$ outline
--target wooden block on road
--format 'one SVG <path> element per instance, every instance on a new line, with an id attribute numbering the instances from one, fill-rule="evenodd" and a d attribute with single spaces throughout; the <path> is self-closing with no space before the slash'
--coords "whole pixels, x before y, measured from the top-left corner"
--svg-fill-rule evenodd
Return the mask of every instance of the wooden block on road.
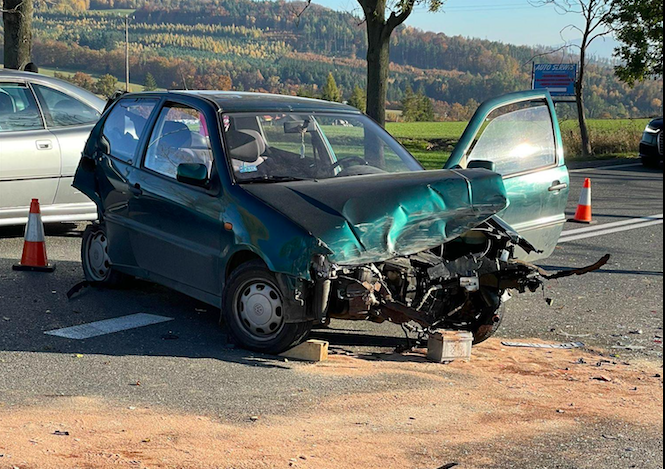
<path id="1" fill-rule="evenodd" d="M 310 340 L 303 343 L 281 354 L 280 356 L 291 359 L 313 362 L 318 362 L 327 361 L 329 354 L 329 343 L 327 342 L 316 340 Z"/>

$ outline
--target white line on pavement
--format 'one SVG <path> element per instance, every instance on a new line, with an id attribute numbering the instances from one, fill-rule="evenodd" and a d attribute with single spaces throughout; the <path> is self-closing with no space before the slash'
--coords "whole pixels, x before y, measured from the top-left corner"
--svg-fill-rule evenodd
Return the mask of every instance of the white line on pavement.
<path id="1" fill-rule="evenodd" d="M 604 231 L 613 228 L 637 224 L 652 221 L 663 220 L 664 216 L 663 214 L 659 214 L 648 217 L 637 218 L 604 224 L 595 225 L 579 229 L 564 231 L 561 236 L 566 237 L 596 231 Z"/>
<path id="2" fill-rule="evenodd" d="M 45 332 L 45 334 L 75 340 L 82 340 L 147 326 L 171 321 L 175 319 L 166 317 L 140 313 L 132 315 L 90 323 L 61 329 Z"/>
<path id="3" fill-rule="evenodd" d="M 633 167 L 642 166 L 642 163 L 630 163 L 632 164 L 610 165 L 597 167 L 585 168 L 576 169 L 568 171 L 571 173 L 579 173 L 595 171 L 599 171 L 611 169 L 620 169 Z"/>
<path id="4" fill-rule="evenodd" d="M 594 231 L 574 236 L 562 237 L 559 242 L 560 244 L 592 238 L 607 235 L 638 229 L 665 224 L 663 219 L 658 220 L 644 223 L 639 223 L 626 226 L 618 227 L 602 231 Z"/>

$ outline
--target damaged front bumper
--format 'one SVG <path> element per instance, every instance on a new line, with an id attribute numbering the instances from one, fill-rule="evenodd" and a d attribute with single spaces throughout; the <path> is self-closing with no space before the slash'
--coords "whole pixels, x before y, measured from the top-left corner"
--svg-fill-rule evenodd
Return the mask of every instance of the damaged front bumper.
<path id="1" fill-rule="evenodd" d="M 609 255 L 590 267 L 551 274 L 534 265 L 517 260 L 515 252 L 518 248 L 528 253 L 537 252 L 536 248 L 516 233 L 498 217 L 493 217 L 478 227 L 451 243 L 413 255 L 402 257 L 379 263 L 373 263 L 357 266 L 339 266 L 330 264 L 324 256 L 317 256 L 314 265 L 314 284 L 312 298 L 312 312 L 315 319 L 324 323 L 331 318 L 354 320 L 368 320 L 381 323 L 387 321 L 402 325 L 413 321 L 425 329 L 448 329 L 473 331 L 478 338 L 501 319 L 497 312 L 513 290 L 522 293 L 539 291 L 546 281 L 576 275 L 582 275 L 602 268 L 610 259 Z"/>

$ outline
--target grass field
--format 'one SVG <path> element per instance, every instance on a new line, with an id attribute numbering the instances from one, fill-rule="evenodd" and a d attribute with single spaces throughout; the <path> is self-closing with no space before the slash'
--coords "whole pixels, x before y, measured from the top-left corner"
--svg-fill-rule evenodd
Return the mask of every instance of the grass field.
<path id="1" fill-rule="evenodd" d="M 112 9 L 108 10 L 88 10 L 89 13 L 92 14 L 108 16 L 130 16 L 135 13 L 136 9 Z"/>
<path id="2" fill-rule="evenodd" d="M 387 130 L 401 142 L 414 156 L 420 160 L 427 169 L 439 169 L 444 165 L 465 129 L 467 124 L 462 122 L 437 122 L 433 123 L 387 123 Z M 639 144 L 642 134 L 649 119 L 623 120 L 590 120 L 589 125 L 595 152 L 598 159 L 606 159 L 618 157 L 637 157 Z M 577 121 L 565 121 L 561 123 L 562 133 L 567 161 L 579 160 L 581 153 L 581 142 Z"/>

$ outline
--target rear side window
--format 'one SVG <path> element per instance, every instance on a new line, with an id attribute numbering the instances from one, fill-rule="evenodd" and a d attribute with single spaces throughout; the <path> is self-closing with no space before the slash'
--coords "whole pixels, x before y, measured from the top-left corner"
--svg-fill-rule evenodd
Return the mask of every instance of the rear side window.
<path id="1" fill-rule="evenodd" d="M 49 127 L 65 127 L 91 124 L 96 123 L 100 116 L 98 111 L 79 100 L 69 95 L 45 86 L 33 85 L 44 111 L 46 122 Z"/>
<path id="2" fill-rule="evenodd" d="M 0 133 L 21 131 L 40 130 L 44 128 L 43 121 L 34 97 L 30 89 L 26 86 L 22 84 L 10 83 L 5 84 L 0 83 Z"/>
<path id="3" fill-rule="evenodd" d="M 178 166 L 182 164 L 195 163 L 206 165 L 210 177 L 213 160 L 213 155 L 209 139 L 209 133 L 205 117 L 200 111 L 183 105 L 173 104 L 165 107 L 161 111 L 150 140 L 144 163 L 144 167 L 167 177 L 176 179 Z"/>
<path id="4" fill-rule="evenodd" d="M 109 114 L 104 125 L 103 134 L 110 146 L 110 156 L 130 164 L 132 164 L 138 148 L 139 142 L 146 130 L 146 126 L 151 114 L 157 105 L 159 101 L 158 99 L 123 99 L 117 103 Z"/>

